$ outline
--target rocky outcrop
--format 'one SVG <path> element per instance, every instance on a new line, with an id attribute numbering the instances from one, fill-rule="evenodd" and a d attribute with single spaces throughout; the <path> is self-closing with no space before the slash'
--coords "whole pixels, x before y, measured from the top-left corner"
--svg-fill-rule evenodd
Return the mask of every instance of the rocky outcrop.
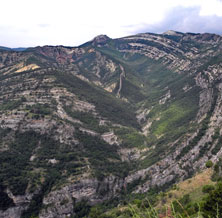
<path id="1" fill-rule="evenodd" d="M 7 188 L 6 192 L 11 199 L 13 200 L 14 206 L 9 208 L 8 209 L 3 211 L 1 209 L 0 212 L 0 217 L 3 218 L 17 218 L 21 216 L 23 211 L 27 209 L 31 200 L 33 196 L 33 194 L 20 195 L 16 196 L 12 194 L 12 192 L 8 189 Z"/>
<path id="2" fill-rule="evenodd" d="M 103 179 L 103 181 L 99 181 L 96 179 L 92 179 L 82 178 L 82 179 L 64 187 L 60 189 L 51 192 L 44 198 L 43 202 L 44 208 L 40 213 L 40 218 L 46 218 L 44 217 L 50 218 L 59 217 L 63 218 L 73 216 L 73 211 L 76 203 L 82 200 L 86 200 L 91 206 L 109 199 L 115 196 L 119 195 L 120 192 L 123 186 L 123 180 L 120 180 L 114 176 L 110 176 Z"/>
<path id="3" fill-rule="evenodd" d="M 106 35 L 100 35 L 96 37 L 95 37 L 92 42 L 93 45 L 96 46 L 101 46 L 106 44 L 108 40 L 109 42 L 110 38 Z"/>

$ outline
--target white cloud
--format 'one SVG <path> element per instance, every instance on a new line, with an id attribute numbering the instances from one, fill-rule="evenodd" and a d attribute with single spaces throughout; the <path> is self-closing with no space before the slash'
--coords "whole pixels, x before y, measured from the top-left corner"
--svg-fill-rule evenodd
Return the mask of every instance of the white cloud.
<path id="1" fill-rule="evenodd" d="M 98 34 L 106 34 L 113 38 L 123 36 L 137 32 L 151 26 L 157 27 L 164 22 L 167 16 L 176 16 L 169 13 L 174 8 L 182 8 L 187 9 L 199 7 L 198 13 L 194 16 L 203 17 L 207 23 L 206 16 L 222 16 L 222 3 L 218 0 L 136 0 L 114 0 L 110 1 L 106 0 L 18 0 L 1 1 L 0 26 L 0 45 L 13 47 L 20 46 L 32 46 L 48 44 L 61 44 L 74 46 L 85 42 L 91 39 Z M 189 20 L 189 10 L 186 15 Z M 166 25 L 166 30 L 169 29 Z"/>

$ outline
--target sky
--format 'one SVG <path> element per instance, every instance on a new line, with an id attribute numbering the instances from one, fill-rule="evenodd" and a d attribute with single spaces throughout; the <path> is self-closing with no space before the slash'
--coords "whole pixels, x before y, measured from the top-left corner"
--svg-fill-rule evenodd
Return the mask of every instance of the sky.
<path id="1" fill-rule="evenodd" d="M 0 46 L 14 47 L 28 47 L 48 45 L 54 45 L 77 46 L 91 40 L 96 36 L 101 34 L 105 34 L 112 38 L 117 38 L 140 33 L 152 32 L 153 33 L 162 33 L 168 30 L 173 30 L 183 32 L 187 32 L 202 33 L 207 32 L 211 33 L 222 34 L 222 0 L 0 0 L 0 5 L 1 9 L 0 16 Z"/>

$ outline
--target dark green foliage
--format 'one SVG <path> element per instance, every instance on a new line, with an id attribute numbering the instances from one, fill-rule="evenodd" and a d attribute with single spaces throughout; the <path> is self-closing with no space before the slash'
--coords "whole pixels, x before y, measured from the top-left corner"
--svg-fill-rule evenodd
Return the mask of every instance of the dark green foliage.
<path id="1" fill-rule="evenodd" d="M 9 133 L 10 133 L 11 129 L 9 128 L 4 129 L 0 128 L 0 139 L 2 139 L 4 137 Z"/>
<path id="2" fill-rule="evenodd" d="M 215 133 L 212 137 L 213 141 L 217 140 L 220 136 L 220 128 L 216 128 Z"/>
<path id="3" fill-rule="evenodd" d="M 26 132 L 21 134 L 16 132 L 15 137 L 15 141 L 10 145 L 10 149 L 9 151 L 5 151 L 0 153 L 0 161 L 2 165 L 0 169 L 0 183 L 5 185 L 9 187 L 12 192 L 16 195 L 20 195 L 24 194 L 28 184 L 28 179 L 26 170 L 27 170 L 29 159 L 32 153 L 33 149 L 37 146 L 38 142 L 38 137 L 36 133 L 32 132 Z"/>
<path id="4" fill-rule="evenodd" d="M 185 194 L 182 198 L 177 201 L 178 200 L 176 200 L 172 202 L 172 207 L 175 212 L 175 213 L 179 215 L 178 217 L 187 217 L 193 215 L 197 213 L 198 209 L 197 204 L 196 206 L 194 201 L 194 203 L 192 202 L 191 201 L 189 194 Z"/>
<path id="5" fill-rule="evenodd" d="M 40 60 L 35 56 L 30 56 L 26 61 L 26 65 L 34 64 L 41 65 L 42 64 Z"/>
<path id="6" fill-rule="evenodd" d="M 213 189 L 209 194 L 209 195 L 206 199 L 203 205 L 202 212 L 203 210 L 203 217 L 205 218 L 212 217 L 216 217 L 221 218 L 222 216 L 222 183 L 220 182 L 219 182 L 216 187 L 214 191 Z"/>
<path id="7" fill-rule="evenodd" d="M 212 149 L 211 153 L 214 155 L 216 155 L 218 153 L 222 146 L 222 137 L 220 136 L 217 143 L 213 149 Z"/>
<path id="8" fill-rule="evenodd" d="M 105 176 L 113 173 L 114 174 L 123 177 L 125 177 L 129 171 L 129 170 L 133 168 L 133 164 L 129 164 L 125 162 L 121 162 L 119 156 L 117 152 L 117 148 L 118 148 L 115 144 L 111 146 L 102 140 L 97 136 L 93 136 L 86 134 L 85 134 L 80 131 L 75 133 L 75 135 L 80 142 L 84 148 L 84 155 L 89 158 L 89 162 L 90 162 L 94 171 L 95 175 L 99 180 L 103 180 Z"/>
<path id="9" fill-rule="evenodd" d="M 179 42 L 181 40 L 182 36 L 182 35 L 177 36 L 179 35 L 164 35 L 164 37 L 174 41 Z"/>
<path id="10" fill-rule="evenodd" d="M 205 193 L 209 193 L 215 189 L 216 188 L 212 185 L 204 185 L 202 189 L 202 192 Z"/>
<path id="11" fill-rule="evenodd" d="M 206 167 L 209 168 L 211 168 L 213 166 L 213 162 L 210 160 L 209 159 L 206 163 Z"/>
<path id="12" fill-rule="evenodd" d="M 90 212 L 88 216 L 88 218 L 113 218 L 113 216 L 104 214 L 104 212 L 101 208 L 97 207 L 92 207 L 90 210 Z"/>
<path id="13" fill-rule="evenodd" d="M 16 206 L 15 205 L 13 201 L 8 195 L 5 191 L 4 193 L 4 187 L 0 185 L 0 210 L 4 210 L 2 211 L 6 210 L 10 207 Z"/>
<path id="14" fill-rule="evenodd" d="M 87 201 L 88 200 L 81 200 L 80 202 L 76 202 L 76 204 L 74 200 L 74 209 L 73 211 L 75 215 L 74 214 L 74 218 L 81 218 L 86 216 L 87 218 L 90 211 L 90 207 Z"/>
<path id="15" fill-rule="evenodd" d="M 136 186 L 140 184 L 141 184 L 141 178 L 137 179 L 132 182 L 128 184 L 127 185 L 127 192 L 130 193 L 131 193 Z"/>
<path id="16" fill-rule="evenodd" d="M 38 167 L 42 167 L 48 169 L 48 170 L 53 169 L 61 173 L 65 171 L 66 169 L 66 174 L 62 176 L 65 178 L 66 176 L 79 174 L 81 172 L 81 168 L 84 167 L 84 160 L 80 161 L 80 159 L 83 154 L 79 153 L 78 149 L 77 148 L 75 152 L 72 148 L 68 147 L 70 146 L 62 145 L 58 142 L 52 139 L 48 136 L 46 135 L 42 135 L 41 137 L 40 135 L 41 143 L 41 147 L 39 148 L 37 153 L 38 157 L 38 162 L 36 163 Z M 48 163 L 48 159 L 54 159 L 54 158 L 59 161 L 57 164 L 53 165 Z"/>
<path id="17" fill-rule="evenodd" d="M 51 189 L 53 185 L 61 179 L 60 176 L 59 170 L 67 169 L 69 173 L 69 168 L 68 161 L 78 160 L 77 156 L 72 153 L 62 153 L 63 150 L 59 151 L 54 150 L 58 145 L 53 140 L 46 136 L 42 136 L 34 132 L 30 132 L 20 133 L 17 132 L 15 135 L 15 142 L 10 144 L 11 151 L 5 151 L 0 153 L 0 162 L 4 164 L 0 167 L 0 182 L 6 186 L 12 191 L 14 195 L 21 195 L 25 193 L 28 184 L 31 180 L 31 176 L 28 172 L 32 164 L 29 160 L 33 150 L 38 146 L 40 141 L 41 141 L 42 148 L 39 149 L 39 161 L 38 166 L 46 167 L 46 176 L 45 181 L 42 185 L 40 190 L 35 194 L 30 204 L 28 209 L 23 213 L 22 217 L 30 217 L 32 214 L 37 216 L 41 207 L 43 198 Z M 47 168 L 47 163 L 46 165 L 47 158 L 54 157 L 57 155 L 60 160 L 65 160 L 64 165 L 53 167 Z M 3 209 L 9 206 L 13 206 L 13 203 L 2 190 L 0 196 L 5 199 L 4 203 L 1 205 Z M 82 165 L 72 165 L 72 170 Z M 61 156 L 58 155 L 61 152 Z"/>
<path id="18" fill-rule="evenodd" d="M 31 48 L 27 50 L 28 51 L 26 52 L 31 54 L 27 60 L 25 62 L 26 65 L 33 64 L 35 64 L 41 67 L 45 67 L 49 66 L 53 63 L 55 63 L 55 60 L 54 59 L 44 55 L 38 52 L 34 51 L 34 53 L 31 53 L 32 48 Z"/>
<path id="19" fill-rule="evenodd" d="M 125 97 L 131 101 L 131 102 L 135 103 L 140 102 L 140 101 L 145 100 L 145 96 L 140 92 L 140 87 L 138 87 L 130 82 L 129 80 L 123 78 L 122 81 L 122 87 L 120 95 L 123 97 Z"/>
<path id="20" fill-rule="evenodd" d="M 47 104 L 36 104 L 34 105 L 30 105 L 32 106 L 28 105 L 26 106 L 26 110 L 29 110 L 31 114 L 32 113 L 37 115 L 41 115 L 43 116 L 48 115 L 52 113 L 52 111 L 49 105 Z"/>
<path id="21" fill-rule="evenodd" d="M 212 180 L 215 181 L 217 181 L 222 180 L 222 163 L 220 158 L 219 160 L 214 166 L 214 171 L 212 176 Z"/>
<path id="22" fill-rule="evenodd" d="M 65 110 L 72 118 L 77 119 L 84 123 L 84 125 L 85 127 L 95 131 L 99 133 L 109 132 L 109 128 L 108 127 L 99 125 L 99 119 L 92 115 L 92 113 L 88 112 L 78 111 L 74 111 L 69 107 L 65 106 L 64 108 Z"/>
<path id="23" fill-rule="evenodd" d="M 202 158 L 206 152 L 207 152 L 209 148 L 209 144 L 207 143 L 206 143 L 202 146 L 200 146 L 199 154 L 198 159 Z M 209 165 L 208 164 L 208 166 L 209 166 Z M 206 167 L 207 167 L 207 166 L 206 165 Z"/>
<path id="24" fill-rule="evenodd" d="M 10 150 L 1 152 L 0 155 L 0 161 L 2 164 L 0 170 L 0 184 L 1 184 L 7 187 L 16 195 L 20 195 L 24 194 L 29 183 L 34 192 L 35 190 L 35 186 L 39 186 L 41 183 L 39 174 L 32 172 L 32 168 L 41 168 L 46 170 L 45 174 L 50 177 L 54 177 L 55 172 L 57 173 L 66 170 L 66 174 L 62 176 L 64 177 L 80 173 L 80 168 L 84 166 L 84 161 L 79 162 L 81 156 L 76 150 L 75 152 L 70 148 L 64 145 L 62 146 L 57 142 L 52 139 L 46 135 L 41 135 L 32 131 L 22 133 L 15 133 L 15 141 L 10 144 Z M 34 150 L 38 147 L 36 160 L 31 162 L 30 158 Z M 55 158 L 59 161 L 56 165 L 49 164 L 48 160 Z M 58 176 L 55 182 L 59 182 Z"/>

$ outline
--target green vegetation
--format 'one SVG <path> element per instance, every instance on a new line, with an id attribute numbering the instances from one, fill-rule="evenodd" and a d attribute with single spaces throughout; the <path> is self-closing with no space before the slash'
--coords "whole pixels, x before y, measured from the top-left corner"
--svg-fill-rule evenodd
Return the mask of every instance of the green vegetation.
<path id="1" fill-rule="evenodd" d="M 23 97 L 21 99 L 17 100 L 9 100 L 5 101 L 1 104 L 0 105 L 0 110 L 4 110 L 2 111 L 8 110 L 12 110 L 16 109 L 21 105 L 23 105 L 21 104 L 27 100 Z"/>
<path id="2" fill-rule="evenodd" d="M 215 189 L 216 188 L 212 185 L 205 185 L 204 187 L 203 185 L 202 192 L 205 193 L 209 193 Z"/>
<path id="3" fill-rule="evenodd" d="M 192 140 L 189 144 L 189 145 L 183 148 L 181 152 L 177 157 L 177 161 L 178 160 L 191 150 L 199 141 L 204 135 L 208 127 L 209 121 L 209 116 L 208 116 L 202 121 L 202 125 L 198 133 L 197 134 Z M 203 148 L 205 148 L 204 146 Z M 204 150 L 205 152 L 205 149 Z"/>
<path id="4" fill-rule="evenodd" d="M 216 155 L 218 153 L 222 146 L 222 136 L 220 136 L 217 143 L 213 149 L 212 149 L 211 153 L 214 155 Z"/>
<path id="5" fill-rule="evenodd" d="M 73 212 L 76 214 L 75 217 L 76 218 L 80 218 L 84 217 L 88 215 L 90 211 L 90 207 L 87 201 L 88 200 L 83 200 L 79 202 L 76 203 L 74 199 L 74 208 Z"/>
<path id="6" fill-rule="evenodd" d="M 212 176 L 212 180 L 214 181 L 218 181 L 222 180 L 222 166 L 221 157 L 218 162 L 214 165 L 214 172 Z"/>
<path id="7" fill-rule="evenodd" d="M 213 166 L 213 162 L 210 160 L 209 159 L 206 163 L 206 167 L 209 168 L 211 168 Z"/>
<path id="8" fill-rule="evenodd" d="M 107 211 L 101 207 L 97 209 L 95 207 L 91 208 L 92 213 L 95 212 L 99 217 L 122 218 L 131 218 L 129 217 L 138 218 L 158 218 L 162 217 L 179 218 L 216 218 L 220 218 L 222 213 L 221 209 L 222 197 L 222 183 L 220 182 L 215 185 L 205 185 L 201 187 L 203 192 L 199 199 L 195 198 L 192 193 L 188 193 L 183 195 L 179 197 L 173 192 L 173 188 L 166 193 L 162 192 L 158 194 L 152 195 L 151 193 L 146 196 L 133 195 L 128 199 L 127 203 L 124 202 L 116 208 Z M 190 181 L 184 181 L 183 184 L 188 183 L 191 187 L 196 182 L 198 186 L 198 181 L 195 180 L 201 178 L 197 177 Z M 167 193 L 171 193 L 171 195 L 168 194 L 168 196 L 170 203 L 166 200 Z"/>
<path id="9" fill-rule="evenodd" d="M 177 161 L 178 160 L 191 150 L 199 141 L 205 134 L 208 128 L 208 126 L 210 122 L 210 118 L 214 110 L 216 103 L 218 95 L 218 94 L 215 88 L 214 90 L 213 101 L 210 109 L 207 114 L 206 118 L 201 122 L 201 125 L 199 130 L 197 134 L 192 140 L 189 144 L 189 145 L 184 147 L 181 152 L 177 157 Z M 203 146 L 202 145 L 202 149 L 201 147 L 199 158 L 204 155 L 204 153 L 207 149 L 208 145 L 207 144 Z M 215 135 L 213 136 L 213 140 L 216 140 L 219 136 L 218 128 L 215 132 Z M 217 151 L 219 146 L 218 145 L 213 149 L 212 153 L 218 152 Z"/>
<path id="10" fill-rule="evenodd" d="M 222 184 L 220 181 L 216 186 L 209 194 L 205 200 L 203 204 L 203 216 L 204 218 L 213 217 L 221 218 L 222 216 Z"/>
<path id="11" fill-rule="evenodd" d="M 43 197 L 48 193 L 49 193 L 52 188 L 52 187 L 56 181 L 60 176 L 59 177 L 59 173 L 52 169 L 48 177 L 46 177 L 46 179 L 44 183 L 43 183 L 39 192 L 33 196 L 33 197 L 30 203 L 28 209 L 22 212 L 21 218 L 26 218 L 35 217 L 39 215 L 39 212 L 42 207 L 42 205 Z"/>
<path id="12" fill-rule="evenodd" d="M 135 114 L 132 109 L 132 106 L 114 97 L 110 94 L 101 89 L 90 84 L 70 74 L 58 72 L 56 73 L 57 81 L 57 82 L 63 86 L 67 87 L 69 91 L 78 95 L 79 98 L 87 101 L 95 105 L 96 106 L 96 110 L 103 116 L 114 122 L 133 127 L 139 129 L 139 126 L 136 120 L 135 115 Z"/>
<path id="13" fill-rule="evenodd" d="M 131 128 L 116 128 L 115 127 L 114 132 L 117 136 L 119 136 L 122 141 L 122 146 L 125 147 L 134 148 L 139 147 L 137 148 L 145 147 L 146 141 L 146 137 L 138 132 Z"/>
<path id="14" fill-rule="evenodd" d="M 97 136 L 93 136 L 86 134 L 85 134 L 80 131 L 76 131 L 75 135 L 85 149 L 84 150 L 83 155 L 87 157 L 93 169 L 94 173 L 94 174 L 99 180 L 103 180 L 104 177 L 108 175 L 112 174 L 116 175 L 120 177 L 125 177 L 128 173 L 129 171 L 135 167 L 133 163 L 130 164 L 126 162 L 121 162 L 120 158 L 117 152 L 117 147 L 118 146 L 114 145 L 111 146 L 102 140 Z"/>
<path id="15" fill-rule="evenodd" d="M 130 82 L 128 78 L 128 80 L 123 78 L 122 83 L 121 96 L 125 97 L 129 100 L 131 101 L 129 102 L 135 103 L 143 101 L 146 98 L 144 94 L 139 91 L 141 89 L 136 85 L 134 85 L 131 81 Z"/>
<path id="16" fill-rule="evenodd" d="M 1 184 L 0 186 L 0 210 L 4 210 L 2 211 L 6 210 L 11 207 L 15 206 L 14 202 L 13 201 L 4 190 L 5 189 Z"/>
<path id="17" fill-rule="evenodd" d="M 70 107 L 65 106 L 64 108 L 68 115 L 75 119 L 80 120 L 83 124 L 84 122 L 84 127 L 88 128 L 89 129 L 93 130 L 99 133 L 109 132 L 109 128 L 107 126 L 103 126 L 99 125 L 100 119 L 95 116 L 91 113 L 90 112 L 76 111 L 72 110 L 72 108 Z"/>
<path id="18" fill-rule="evenodd" d="M 49 105 L 50 104 L 36 104 L 32 105 L 26 105 L 26 109 L 29 113 L 29 117 L 30 116 L 34 119 L 38 119 L 43 118 L 48 115 L 52 114 L 52 110 Z"/>
<path id="19" fill-rule="evenodd" d="M 190 116 L 192 111 L 192 107 L 188 107 L 190 106 L 188 104 L 185 108 L 183 104 L 173 103 L 175 104 L 171 104 L 165 111 L 164 110 L 159 121 L 155 122 L 152 127 L 154 134 L 158 136 L 165 134 L 170 131 L 175 133 L 177 131 L 176 129 L 181 127 L 185 128 L 186 127 L 185 124 L 187 124 L 193 117 Z"/>
<path id="20" fill-rule="evenodd" d="M 20 195 L 24 194 L 29 184 L 30 185 L 30 191 L 41 185 L 41 178 L 47 177 L 51 178 L 51 174 L 55 174 L 52 171 L 59 172 L 64 178 L 70 175 L 80 174 L 81 168 L 84 167 L 84 162 L 80 160 L 81 156 L 78 151 L 74 151 L 70 148 L 55 141 L 46 135 L 41 135 L 32 131 L 22 133 L 16 132 L 15 135 L 15 141 L 9 143 L 10 149 L 0 153 L 0 161 L 2 165 L 0 169 L 0 185 L 10 188 L 14 195 Z M 59 162 L 56 164 L 49 164 L 48 160 L 54 158 Z M 34 151 L 36 159 L 30 162 L 30 159 L 33 154 Z M 55 182 L 57 183 L 60 181 L 59 176 Z M 12 130 L 9 134 L 13 134 Z"/>
<path id="21" fill-rule="evenodd" d="M 33 55 L 34 56 L 31 56 L 26 60 L 25 64 L 28 65 L 32 64 L 36 64 L 40 66 L 42 66 L 42 62 L 41 61 L 38 57 Z"/>
<path id="22" fill-rule="evenodd" d="M 27 171 L 29 159 L 34 148 L 37 146 L 38 140 L 35 133 L 31 132 L 27 132 L 22 134 L 16 133 L 15 136 L 15 140 L 14 142 L 10 144 L 10 151 L 4 151 L 0 153 L 0 161 L 2 164 L 0 170 L 0 184 L 6 187 L 9 187 L 11 191 L 12 191 L 14 195 L 20 195 L 24 194 L 28 184 L 28 180 Z"/>

